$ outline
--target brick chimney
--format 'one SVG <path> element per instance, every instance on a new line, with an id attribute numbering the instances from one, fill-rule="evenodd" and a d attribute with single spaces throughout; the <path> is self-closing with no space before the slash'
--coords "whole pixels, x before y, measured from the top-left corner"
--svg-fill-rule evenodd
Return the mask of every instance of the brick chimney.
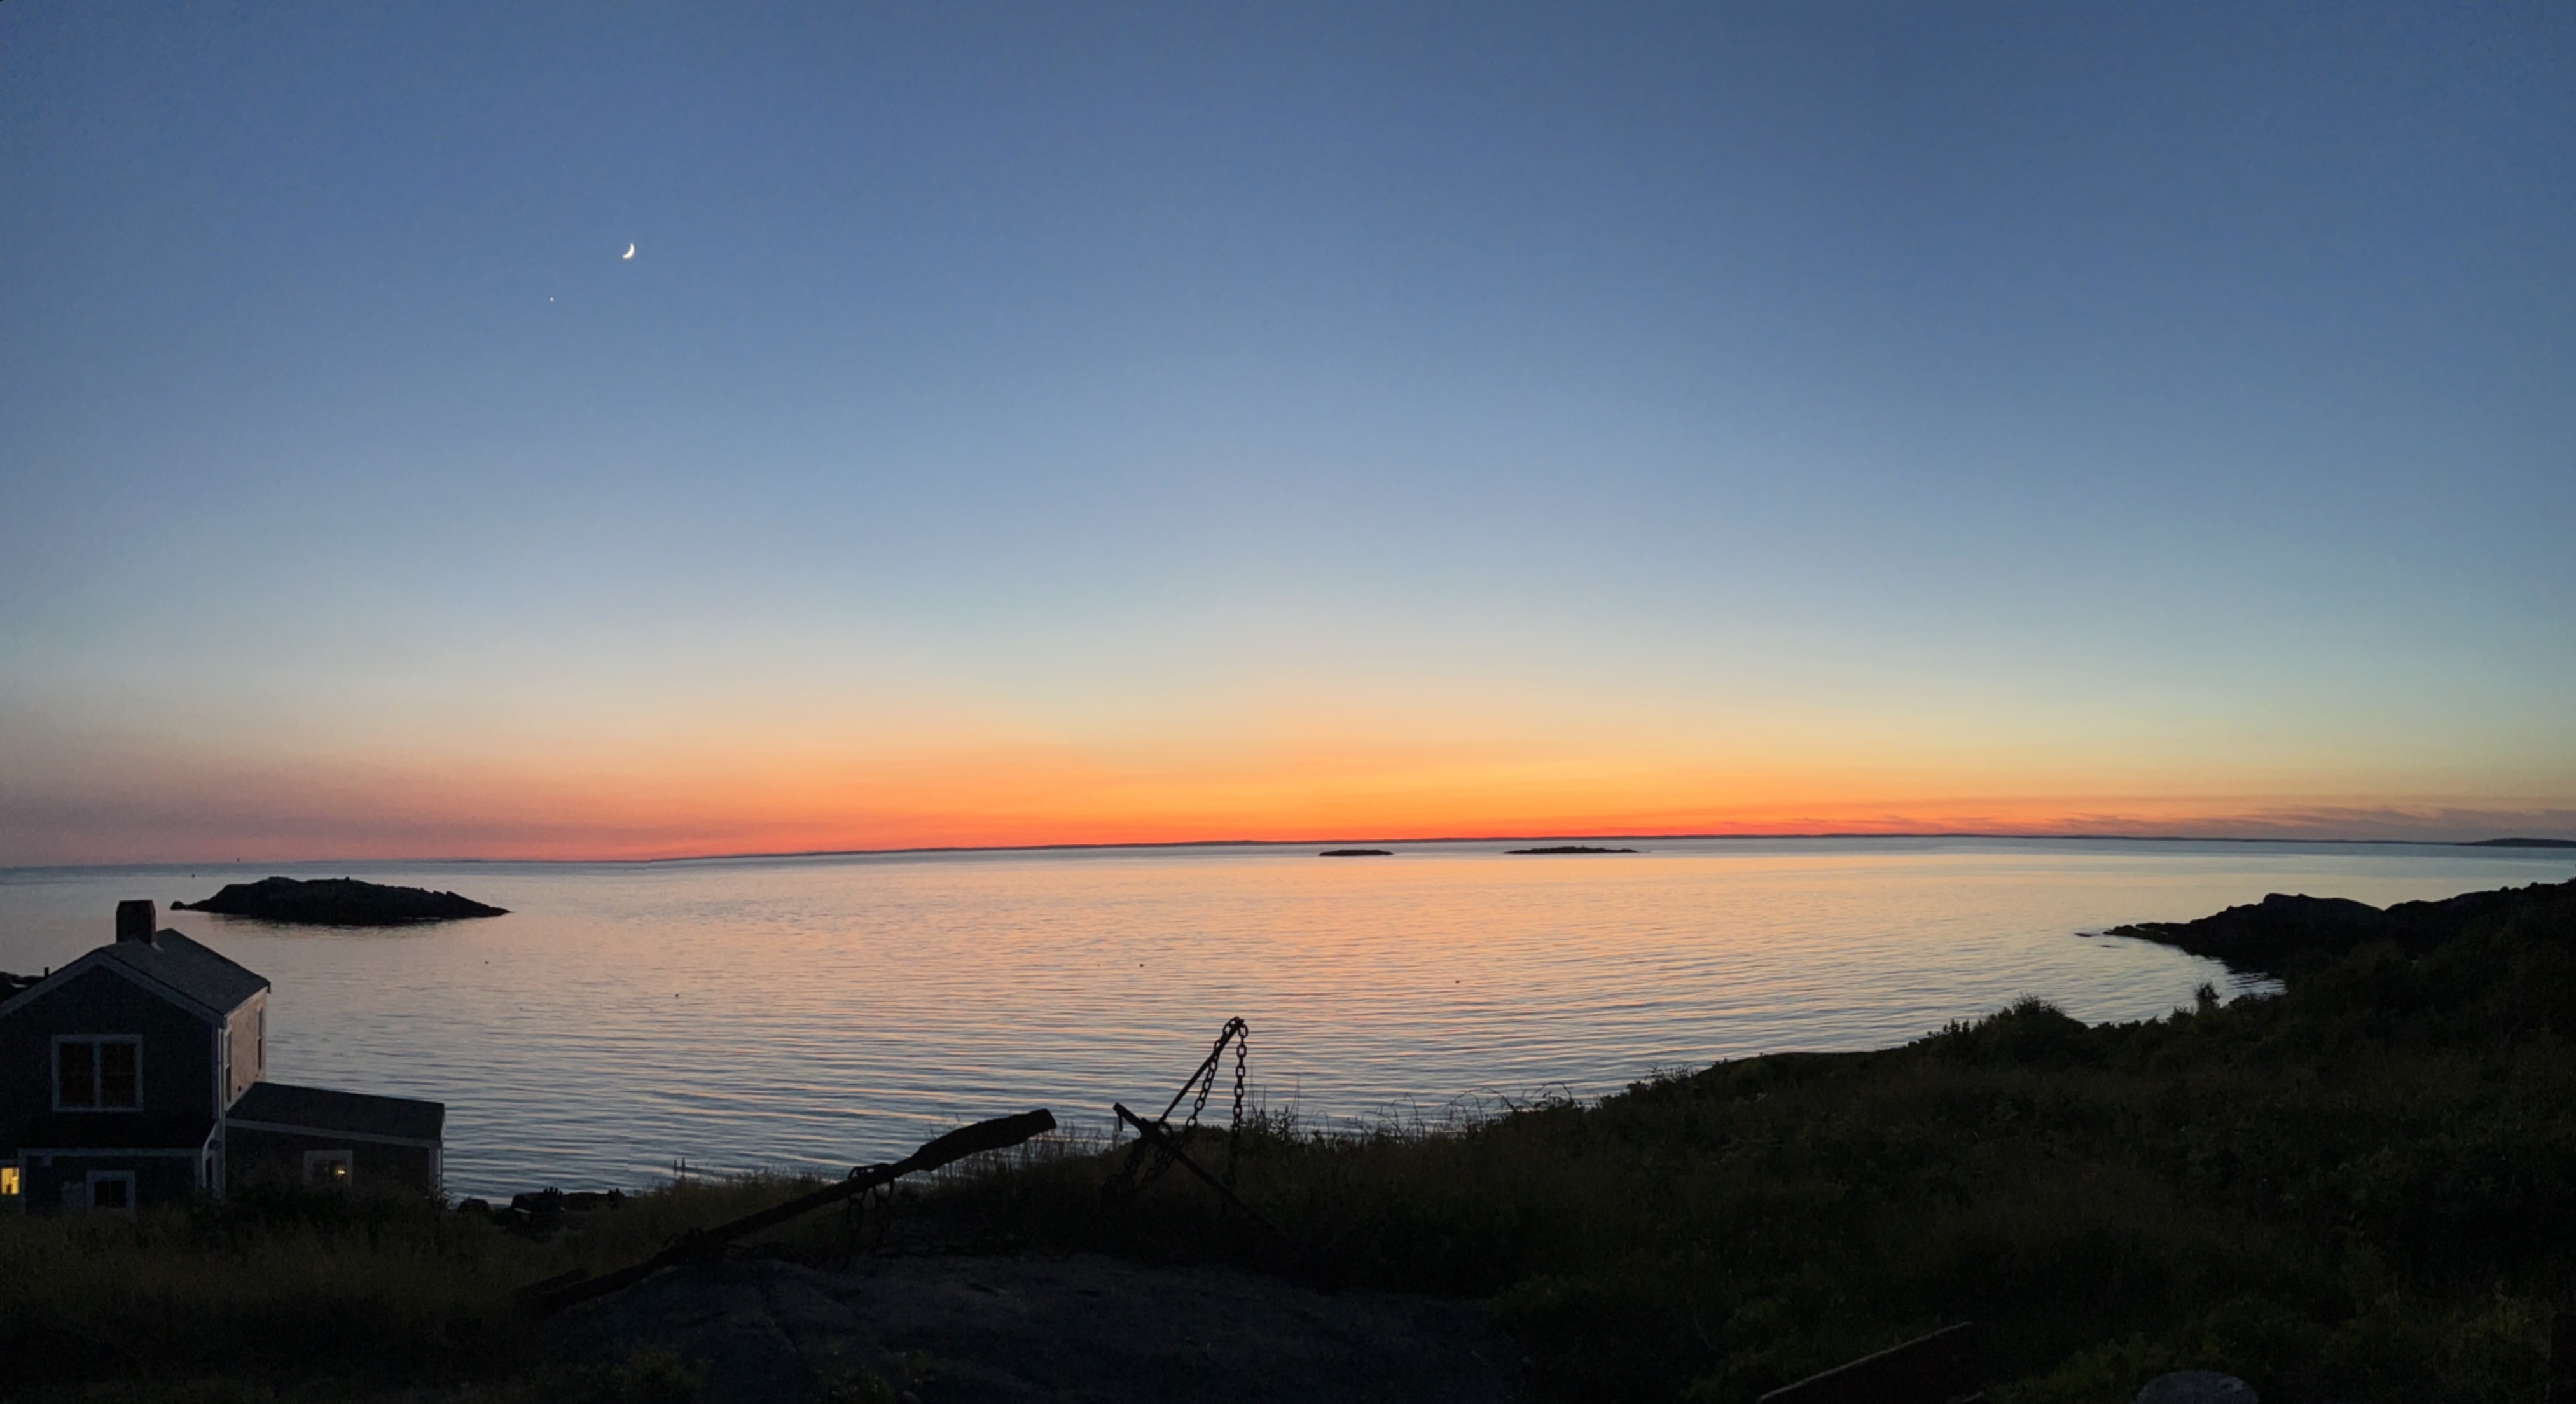
<path id="1" fill-rule="evenodd" d="M 157 910 L 153 901 L 136 899 L 120 901 L 116 913 L 116 942 L 121 943 L 132 941 L 152 942 L 157 925 Z"/>

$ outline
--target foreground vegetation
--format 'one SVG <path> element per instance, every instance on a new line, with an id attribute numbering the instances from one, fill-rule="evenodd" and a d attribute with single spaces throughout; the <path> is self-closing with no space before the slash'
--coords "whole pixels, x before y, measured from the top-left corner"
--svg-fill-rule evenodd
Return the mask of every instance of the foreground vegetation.
<path id="1" fill-rule="evenodd" d="M 454 1395 L 501 1404 L 559 1400 L 574 1404 L 676 1404 L 694 1392 L 681 1363 L 642 1358 L 608 1370 L 550 1365 L 516 1289 L 574 1268 L 602 1271 L 639 1259 L 679 1233 L 770 1205 L 812 1182 L 750 1178 L 691 1182 L 628 1198 L 620 1210 L 584 1215 L 572 1230 L 534 1238 L 411 1196 L 362 1196 L 255 1185 L 225 1203 L 134 1214 L 0 1218 L 0 1394 L 105 1401 L 183 1400 L 212 1404 Z M 765 1239 L 759 1249 L 820 1260 L 852 1242 L 834 1220 L 822 1216 Z"/>
<path id="2" fill-rule="evenodd" d="M 1276 1245 L 1176 1174 L 1130 1205 L 1100 1203 L 1101 1161 L 1065 1160 L 952 1187 L 947 1197 L 1044 1244 L 1187 1256 L 1221 1240 L 1239 1256 L 1338 1283 L 1490 1298 L 1532 1355 L 1535 1384 L 1559 1397 L 1739 1400 L 1955 1319 L 1978 1321 L 1989 1378 L 2007 1401 L 2121 1401 L 2163 1369 L 2212 1366 L 2246 1376 L 2268 1399 L 2515 1400 L 2539 1398 L 2549 1315 L 2576 1278 L 2576 884 L 2396 909 L 2385 931 L 2287 917 L 2310 936 L 2265 951 L 2287 994 L 2091 1029 L 2036 1001 L 1882 1053 L 1768 1056 L 1640 1084 L 1596 1106 L 1528 1107 L 1457 1135 L 1312 1136 L 1269 1123 L 1242 1157 L 1241 1190 L 1288 1234 Z"/>
<path id="3" fill-rule="evenodd" d="M 1488 1298 L 1530 1353 L 1532 1386 L 1547 1398 L 1736 1400 L 1958 1318 L 1979 1321 L 1988 1377 L 2007 1404 L 2124 1400 L 2162 1369 L 2211 1366 L 2246 1376 L 2271 1400 L 2537 1400 L 2549 1317 L 2576 1285 L 2576 883 L 2413 912 L 2388 929 L 2334 922 L 2264 948 L 2286 994 L 2090 1029 L 2035 1001 L 1881 1053 L 1763 1057 L 1642 1083 L 1597 1105 L 1526 1106 L 1453 1130 L 1314 1135 L 1283 1115 L 1255 1118 L 1235 1168 L 1242 1194 L 1282 1231 L 1274 1237 L 1178 1172 L 1139 1195 L 1103 1195 L 1122 1156 L 1060 1146 L 953 1176 L 900 1210 L 904 1222 L 958 1240 L 1245 1264 L 1330 1284 Z M 214 1379 L 204 1399 L 298 1397 L 299 1381 L 435 1385 L 493 1397 L 638 1399 L 687 1393 L 678 1361 L 577 1376 L 548 1372 L 509 1289 L 573 1266 L 613 1267 L 682 1229 L 776 1200 L 787 1186 L 747 1181 L 641 1195 L 583 1232 L 536 1242 L 420 1206 L 273 1195 L 182 1215 L 0 1224 L 0 1356 L 21 1381 Z M 850 1225 L 826 1213 L 764 1249 L 828 1260 L 853 1250 Z"/>

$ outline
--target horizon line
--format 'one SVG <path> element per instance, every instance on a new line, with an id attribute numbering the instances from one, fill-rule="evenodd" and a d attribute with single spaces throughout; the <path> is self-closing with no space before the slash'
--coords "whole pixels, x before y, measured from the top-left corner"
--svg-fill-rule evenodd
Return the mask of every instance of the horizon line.
<path id="1" fill-rule="evenodd" d="M 1158 841 L 932 845 L 874 848 L 754 851 L 676 855 L 649 858 L 339 857 L 251 860 L 177 860 L 119 863 L 0 865 L 0 872 L 98 868 L 203 866 L 310 865 L 478 864 L 636 865 L 852 857 L 886 857 L 964 853 L 1027 853 L 1226 847 L 1283 847 L 1534 842 L 1544 840 L 1614 840 L 1632 842 L 1714 840 L 1977 839 L 2022 841 L 2364 845 L 2446 847 L 2450 846 L 2576 848 L 2576 839 L 2516 836 L 2498 839 L 2416 839 L 2355 837 L 2176 835 L 2105 833 L 2026 833 L 1944 830 L 1936 831 L 1844 831 L 1756 833 L 1643 833 L 1456 835 L 1402 838 L 1315 837 L 1287 839 L 1232 838 Z"/>

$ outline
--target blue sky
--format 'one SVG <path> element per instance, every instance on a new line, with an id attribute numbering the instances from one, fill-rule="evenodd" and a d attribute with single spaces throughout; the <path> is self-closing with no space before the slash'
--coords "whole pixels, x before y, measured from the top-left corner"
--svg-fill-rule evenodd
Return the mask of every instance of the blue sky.
<path id="1" fill-rule="evenodd" d="M 1516 821 L 2136 823 L 2440 832 L 2576 824 L 2576 286 L 2565 247 L 2576 203 L 2576 13 L 2559 6 L 798 7 L 84 6 L 18 2 L 0 19 L 0 863 L 209 852 L 703 851 L 758 839 L 764 803 L 819 845 L 1087 833 L 1184 838 L 1375 820 L 1424 832 Z M 472 816 L 537 809 L 546 835 Z"/>

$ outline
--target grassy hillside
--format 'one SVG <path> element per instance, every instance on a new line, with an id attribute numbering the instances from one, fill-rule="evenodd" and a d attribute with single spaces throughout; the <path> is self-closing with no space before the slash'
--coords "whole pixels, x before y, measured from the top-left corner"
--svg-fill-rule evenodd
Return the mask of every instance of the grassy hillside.
<path id="1" fill-rule="evenodd" d="M 630 1198 L 620 1211 L 586 1216 L 578 1230 L 536 1240 L 419 1199 L 253 1187 L 226 1204 L 118 1215 L 0 1217 L 0 1397 L 245 1404 L 282 1400 L 423 1399 L 418 1390 L 498 1403 L 674 1404 L 687 1396 L 660 1361 L 635 1361 L 629 1370 L 575 1371 L 548 1367 L 533 1323 L 513 1299 L 513 1289 L 577 1266 L 598 1270 L 634 1261 L 680 1232 L 765 1206 L 811 1182 L 751 1179 L 688 1184 Z M 820 1215 L 777 1236 L 764 1247 L 819 1258 L 845 1246 L 838 1224 Z"/>
<path id="2" fill-rule="evenodd" d="M 1242 1192 L 1287 1231 L 1286 1244 L 1214 1214 L 1212 1195 L 1176 1174 L 1131 1203 L 1102 1202 L 1096 1159 L 1037 1164 L 949 1189 L 953 1206 L 1043 1243 L 1158 1255 L 1224 1251 L 1331 1282 L 1490 1297 L 1533 1354 L 1536 1382 L 1553 1397 L 1737 1400 L 1953 1319 L 1979 1321 L 1991 1379 L 2008 1401 L 2121 1400 L 2162 1369 L 2206 1365 L 2246 1375 L 2271 1399 L 2534 1400 L 2543 1374 L 2547 1316 L 2576 1281 L 2576 884 L 2394 909 L 2376 932 L 2339 919 L 2264 946 L 2288 993 L 2136 1024 L 2089 1028 L 2036 1001 L 1881 1053 L 1761 1057 L 1640 1084 L 1596 1106 L 1532 1107 L 1458 1135 L 1327 1138 L 1266 1124 L 1243 1155 Z"/>

